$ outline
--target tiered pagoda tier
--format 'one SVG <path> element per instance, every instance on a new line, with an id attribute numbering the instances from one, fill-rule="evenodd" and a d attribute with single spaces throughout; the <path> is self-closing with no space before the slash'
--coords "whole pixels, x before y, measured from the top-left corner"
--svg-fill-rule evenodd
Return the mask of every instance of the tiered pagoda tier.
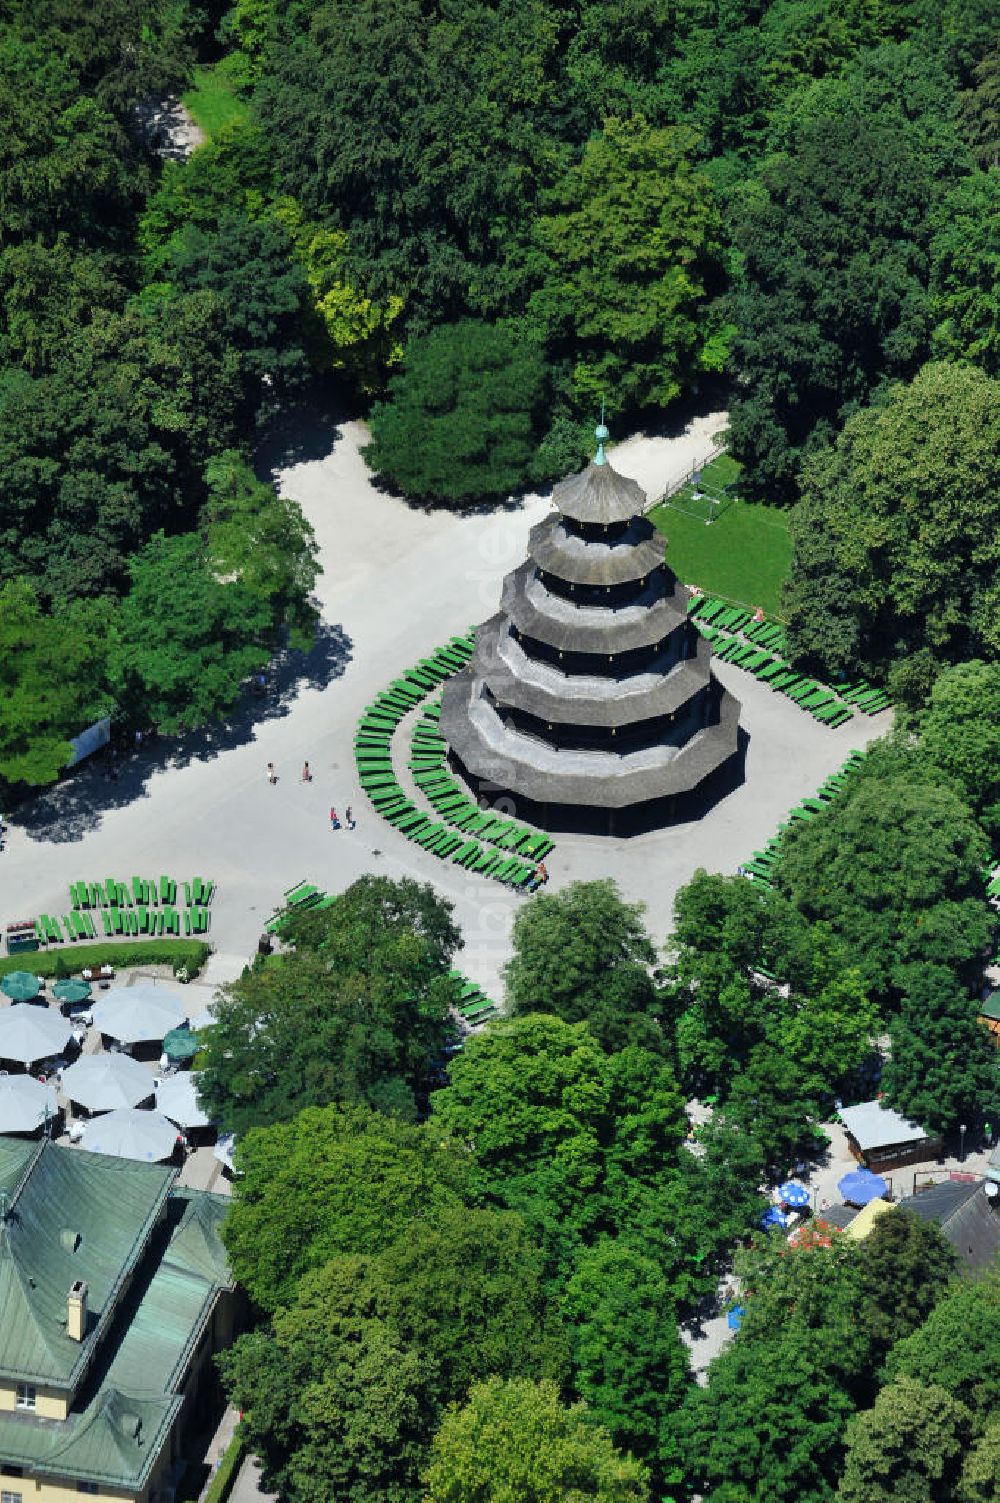
<path id="1" fill-rule="evenodd" d="M 483 793 L 508 793 L 527 815 L 544 824 L 573 824 L 573 812 L 590 811 L 589 828 L 614 828 L 613 811 L 644 809 L 668 820 L 680 795 L 690 794 L 737 754 L 740 705 L 712 674 L 710 648 L 687 618 L 687 593 L 665 562 L 663 542 L 644 513 L 647 498 L 638 484 L 618 474 L 604 459 L 602 445 L 593 464 L 553 488 L 554 511 L 530 532 L 527 560 L 504 579 L 499 612 L 477 630 L 475 657 L 445 686 L 440 724 L 458 769 Z"/>

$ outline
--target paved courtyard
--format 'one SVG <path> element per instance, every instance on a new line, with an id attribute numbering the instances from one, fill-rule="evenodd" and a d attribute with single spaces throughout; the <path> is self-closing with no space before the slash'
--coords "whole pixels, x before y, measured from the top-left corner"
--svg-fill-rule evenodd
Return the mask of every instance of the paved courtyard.
<path id="1" fill-rule="evenodd" d="M 4 920 L 66 910 L 68 882 L 138 873 L 211 876 L 219 886 L 212 912 L 210 982 L 237 975 L 283 891 L 304 877 L 335 892 L 370 870 L 431 880 L 454 903 L 466 944 L 458 964 L 496 996 L 512 918 L 522 898 L 422 852 L 377 818 L 356 783 L 352 751 L 354 725 L 370 698 L 403 668 L 496 610 L 502 576 L 523 559 L 528 531 L 549 509 L 545 498 L 531 497 L 506 509 L 464 514 L 413 507 L 374 488 L 359 452 L 368 435 L 361 423 L 304 419 L 272 454 L 281 489 L 301 502 L 316 531 L 323 571 L 317 590 L 323 616 L 317 646 L 278 665 L 266 698 L 246 701 L 227 727 L 180 744 L 156 742 L 131 759 L 113 784 L 99 767 L 87 769 L 13 815 L 7 848 L 0 858 L 0 913 Z M 814 789 L 854 748 L 883 733 L 887 717 L 854 719 L 833 732 L 748 675 L 722 663 L 718 673 L 743 705 L 742 723 L 748 735 L 744 782 L 699 821 L 629 840 L 561 836 L 549 866 L 553 889 L 573 879 L 612 875 L 628 897 L 645 901 L 653 935 L 661 941 L 668 932 L 674 894 L 699 866 L 730 872 L 772 833 L 791 805 Z M 695 419 L 674 436 L 633 438 L 614 449 L 611 462 L 655 496 L 705 458 L 726 416 L 716 412 Z M 329 805 L 353 806 L 358 828 L 329 831 Z M 299 781 L 304 759 L 312 765 L 312 784 Z M 278 784 L 266 784 L 267 762 L 277 766 Z"/>

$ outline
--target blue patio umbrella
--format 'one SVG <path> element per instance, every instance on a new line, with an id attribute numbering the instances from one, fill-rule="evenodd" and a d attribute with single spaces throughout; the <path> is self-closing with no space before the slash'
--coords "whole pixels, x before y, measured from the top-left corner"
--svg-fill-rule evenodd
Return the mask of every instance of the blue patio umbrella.
<path id="1" fill-rule="evenodd" d="M 741 1306 L 736 1306 L 727 1313 L 727 1325 L 730 1330 L 737 1331 L 740 1329 L 745 1312 L 745 1308 Z"/>
<path id="2" fill-rule="evenodd" d="M 888 1186 L 885 1180 L 866 1169 L 862 1168 L 848 1173 L 839 1180 L 837 1188 L 845 1201 L 862 1208 L 873 1200 L 884 1197 L 888 1191 Z"/>
<path id="3" fill-rule="evenodd" d="M 774 1227 L 786 1228 L 788 1224 L 788 1219 L 784 1212 L 778 1206 L 770 1206 L 761 1218 L 761 1225 L 764 1229 L 768 1230 Z"/>
<path id="4" fill-rule="evenodd" d="M 787 1181 L 779 1186 L 778 1195 L 782 1204 L 794 1208 L 804 1208 L 810 1204 L 811 1194 L 804 1185 L 795 1181 Z"/>

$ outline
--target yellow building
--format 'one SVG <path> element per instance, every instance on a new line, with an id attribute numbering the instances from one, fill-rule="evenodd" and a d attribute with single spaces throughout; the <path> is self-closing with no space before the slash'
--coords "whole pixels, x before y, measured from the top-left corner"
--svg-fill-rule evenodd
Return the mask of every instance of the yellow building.
<path id="1" fill-rule="evenodd" d="M 176 1171 L 163 1166 L 101 1156 L 42 1143 L 0 1139 L 0 1503 L 68 1503 L 82 1496 L 146 1503 L 173 1503 L 173 1485 L 183 1469 L 183 1433 L 211 1379 L 210 1357 L 231 1341 L 234 1316 L 233 1285 L 218 1230 L 228 1202 L 221 1197 L 175 1187 Z"/>

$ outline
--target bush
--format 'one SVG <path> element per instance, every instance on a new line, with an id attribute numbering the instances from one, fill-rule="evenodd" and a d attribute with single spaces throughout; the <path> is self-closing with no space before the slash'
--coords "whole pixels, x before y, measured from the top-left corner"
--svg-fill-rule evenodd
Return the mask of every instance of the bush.
<path id="1" fill-rule="evenodd" d="M 523 488 L 530 478 L 544 396 L 545 370 L 538 346 L 509 328 L 466 319 L 413 338 L 406 347 L 403 372 L 391 380 L 388 401 L 375 407 L 370 418 L 372 441 L 363 452 L 369 467 L 411 499 L 458 502 L 503 498 Z"/>
<path id="2" fill-rule="evenodd" d="M 149 941 L 99 943 L 51 951 L 25 952 L 0 959 L 0 977 L 14 970 L 26 969 L 40 976 L 61 979 L 88 966 L 94 968 L 107 964 L 117 967 L 143 965 L 171 965 L 175 971 L 183 964 L 191 978 L 204 966 L 211 948 L 203 941 L 187 939 L 158 939 Z"/>

